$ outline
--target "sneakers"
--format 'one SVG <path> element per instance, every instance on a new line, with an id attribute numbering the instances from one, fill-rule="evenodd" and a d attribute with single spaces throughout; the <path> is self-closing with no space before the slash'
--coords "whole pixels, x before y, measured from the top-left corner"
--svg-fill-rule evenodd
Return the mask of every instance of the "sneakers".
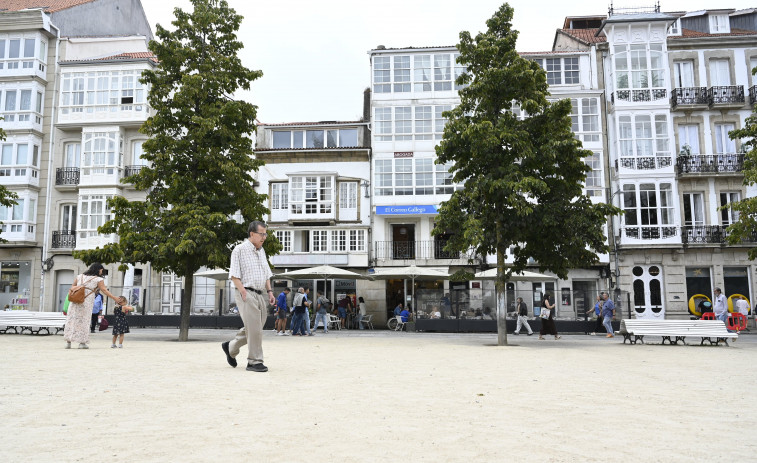
<path id="1" fill-rule="evenodd" d="M 531 336 L 535 333 L 531 332 L 526 335 Z"/>
<path id="2" fill-rule="evenodd" d="M 229 365 L 235 368 L 237 366 L 237 362 L 236 359 L 229 355 L 229 342 L 225 342 L 223 343 L 222 344 L 222 349 L 224 352 L 226 356 L 227 361 Z"/>
<path id="3" fill-rule="evenodd" d="M 65 350 L 66 349 L 71 349 L 71 342 L 66 342 Z"/>
<path id="4" fill-rule="evenodd" d="M 283 336 L 285 335 L 284 332 L 283 332 L 280 331 L 275 334 L 278 336 Z"/>
<path id="5" fill-rule="evenodd" d="M 89 346 L 88 345 L 84 343 L 80 343 L 78 347 L 80 349 L 89 349 Z"/>
<path id="6" fill-rule="evenodd" d="M 117 348 L 117 345 L 116 344 L 112 344 L 111 347 L 112 348 Z"/>
<path id="7" fill-rule="evenodd" d="M 513 335 L 519 335 L 519 332 L 513 332 Z"/>
<path id="8" fill-rule="evenodd" d="M 260 363 L 258 364 L 249 364 L 246 368 L 247 371 L 262 372 L 266 372 L 269 370 L 268 369 L 264 364 Z"/>
<path id="9" fill-rule="evenodd" d="M 594 336 L 596 335 L 596 332 L 591 332 L 593 333 L 589 333 L 589 335 Z"/>
<path id="10" fill-rule="evenodd" d="M 123 346 L 124 345 L 120 344 L 119 343 L 118 348 L 123 348 Z"/>

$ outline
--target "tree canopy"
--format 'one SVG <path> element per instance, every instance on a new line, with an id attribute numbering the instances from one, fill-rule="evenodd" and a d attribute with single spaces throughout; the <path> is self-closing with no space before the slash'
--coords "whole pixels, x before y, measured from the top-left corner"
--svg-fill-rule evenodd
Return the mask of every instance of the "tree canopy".
<path id="1" fill-rule="evenodd" d="M 595 204 L 581 191 L 589 168 L 582 159 L 594 153 L 584 149 L 571 130 L 570 100 L 550 102 L 546 74 L 538 64 L 519 55 L 515 48 L 518 33 L 512 27 L 513 9 L 505 3 L 487 22 L 487 31 L 473 37 L 465 31 L 460 34 L 458 62 L 468 68 L 458 79 L 456 84 L 464 86 L 460 91 L 461 104 L 445 114 L 448 119 L 443 139 L 437 149 L 438 164 L 450 163 L 454 182 L 464 186 L 442 205 L 434 234 L 451 233 L 447 246 L 448 251 L 462 251 L 472 247 L 481 256 L 496 254 L 498 270 L 497 291 L 500 344 L 506 344 L 504 295 L 504 286 L 511 273 L 526 269 L 530 257 L 535 259 L 540 269 L 551 271 L 565 279 L 569 269 L 585 267 L 598 262 L 597 253 L 608 252 L 604 228 L 608 215 L 619 212 L 608 204 Z M 513 264 L 505 268 L 505 255 L 510 249 Z"/>
<path id="2" fill-rule="evenodd" d="M 99 249 L 74 253 L 76 257 L 89 262 L 151 263 L 153 270 L 173 273 L 184 278 L 185 295 L 181 309 L 180 341 L 187 339 L 194 273 L 202 267 L 228 268 L 231 251 L 236 243 L 247 237 L 247 224 L 253 220 L 260 220 L 268 211 L 264 204 L 265 196 L 255 192 L 253 174 L 263 163 L 253 158 L 253 134 L 257 107 L 253 104 L 232 98 L 236 90 L 249 90 L 251 82 L 262 76 L 262 72 L 246 69 L 237 55 L 243 45 L 235 36 L 243 19 L 223 0 L 191 0 L 193 11 L 188 13 L 176 7 L 171 32 L 157 24 L 156 38 L 148 47 L 158 60 L 159 66 L 143 73 L 142 81 L 149 86 L 148 102 L 154 112 L 139 130 L 150 137 L 143 145 L 143 158 L 149 163 L 137 173 L 122 180 L 147 193 L 145 201 L 130 201 L 122 197 L 115 197 L 109 202 L 114 217 L 98 230 L 102 233 L 118 233 L 119 241 Z M 266 241 L 266 251 L 270 254 L 278 253 L 281 245 L 273 238 Z M 243 222 L 233 219 L 240 212 Z"/>

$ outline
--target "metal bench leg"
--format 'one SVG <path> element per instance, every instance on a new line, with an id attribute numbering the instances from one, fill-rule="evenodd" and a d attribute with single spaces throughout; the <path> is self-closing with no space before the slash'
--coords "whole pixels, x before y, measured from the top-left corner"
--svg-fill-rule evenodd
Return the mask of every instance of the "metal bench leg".
<path id="1" fill-rule="evenodd" d="M 662 343 L 664 346 L 666 339 L 668 342 L 668 343 L 672 345 L 673 343 L 670 336 L 663 336 L 662 339 Z"/>

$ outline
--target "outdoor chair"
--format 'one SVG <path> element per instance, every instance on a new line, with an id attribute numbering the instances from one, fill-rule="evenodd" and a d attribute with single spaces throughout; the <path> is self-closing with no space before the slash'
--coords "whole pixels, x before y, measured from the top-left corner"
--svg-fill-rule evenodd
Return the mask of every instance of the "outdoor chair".
<path id="1" fill-rule="evenodd" d="M 397 325 L 395 328 L 395 331 L 402 331 L 404 328 L 406 322 L 403 321 L 401 315 L 398 315 L 394 317 L 396 317 Z"/>
<path id="2" fill-rule="evenodd" d="M 329 314 L 329 329 L 335 329 L 340 330 L 341 328 L 341 322 L 338 316 L 331 314 Z"/>
<path id="3" fill-rule="evenodd" d="M 360 321 L 360 324 L 365 327 L 372 330 L 374 329 L 372 323 L 371 319 L 372 321 L 373 314 L 372 314 L 364 316 Z"/>

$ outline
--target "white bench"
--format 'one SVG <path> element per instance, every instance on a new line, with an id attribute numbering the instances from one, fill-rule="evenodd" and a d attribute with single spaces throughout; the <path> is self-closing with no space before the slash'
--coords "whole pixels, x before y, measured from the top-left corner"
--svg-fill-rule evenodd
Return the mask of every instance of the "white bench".
<path id="1" fill-rule="evenodd" d="M 26 331 L 32 334 L 42 334 L 43 329 L 48 334 L 53 334 L 51 330 L 54 329 L 56 334 L 63 329 L 66 322 L 66 315 L 59 312 L 33 312 L 20 310 L 22 311 L 0 311 L 0 333 L 6 334 L 11 330 L 17 334 L 22 334 Z"/>
<path id="2" fill-rule="evenodd" d="M 685 343 L 685 337 L 701 337 L 700 346 L 709 341 L 711 346 L 721 341 L 728 345 L 728 338 L 736 338 L 739 334 L 729 332 L 722 320 L 655 320 L 633 319 L 622 319 L 619 334 L 624 336 L 624 345 L 627 340 L 633 345 L 638 341 L 644 342 L 644 336 L 661 336 L 663 345 L 667 341 L 671 344 Z"/>

